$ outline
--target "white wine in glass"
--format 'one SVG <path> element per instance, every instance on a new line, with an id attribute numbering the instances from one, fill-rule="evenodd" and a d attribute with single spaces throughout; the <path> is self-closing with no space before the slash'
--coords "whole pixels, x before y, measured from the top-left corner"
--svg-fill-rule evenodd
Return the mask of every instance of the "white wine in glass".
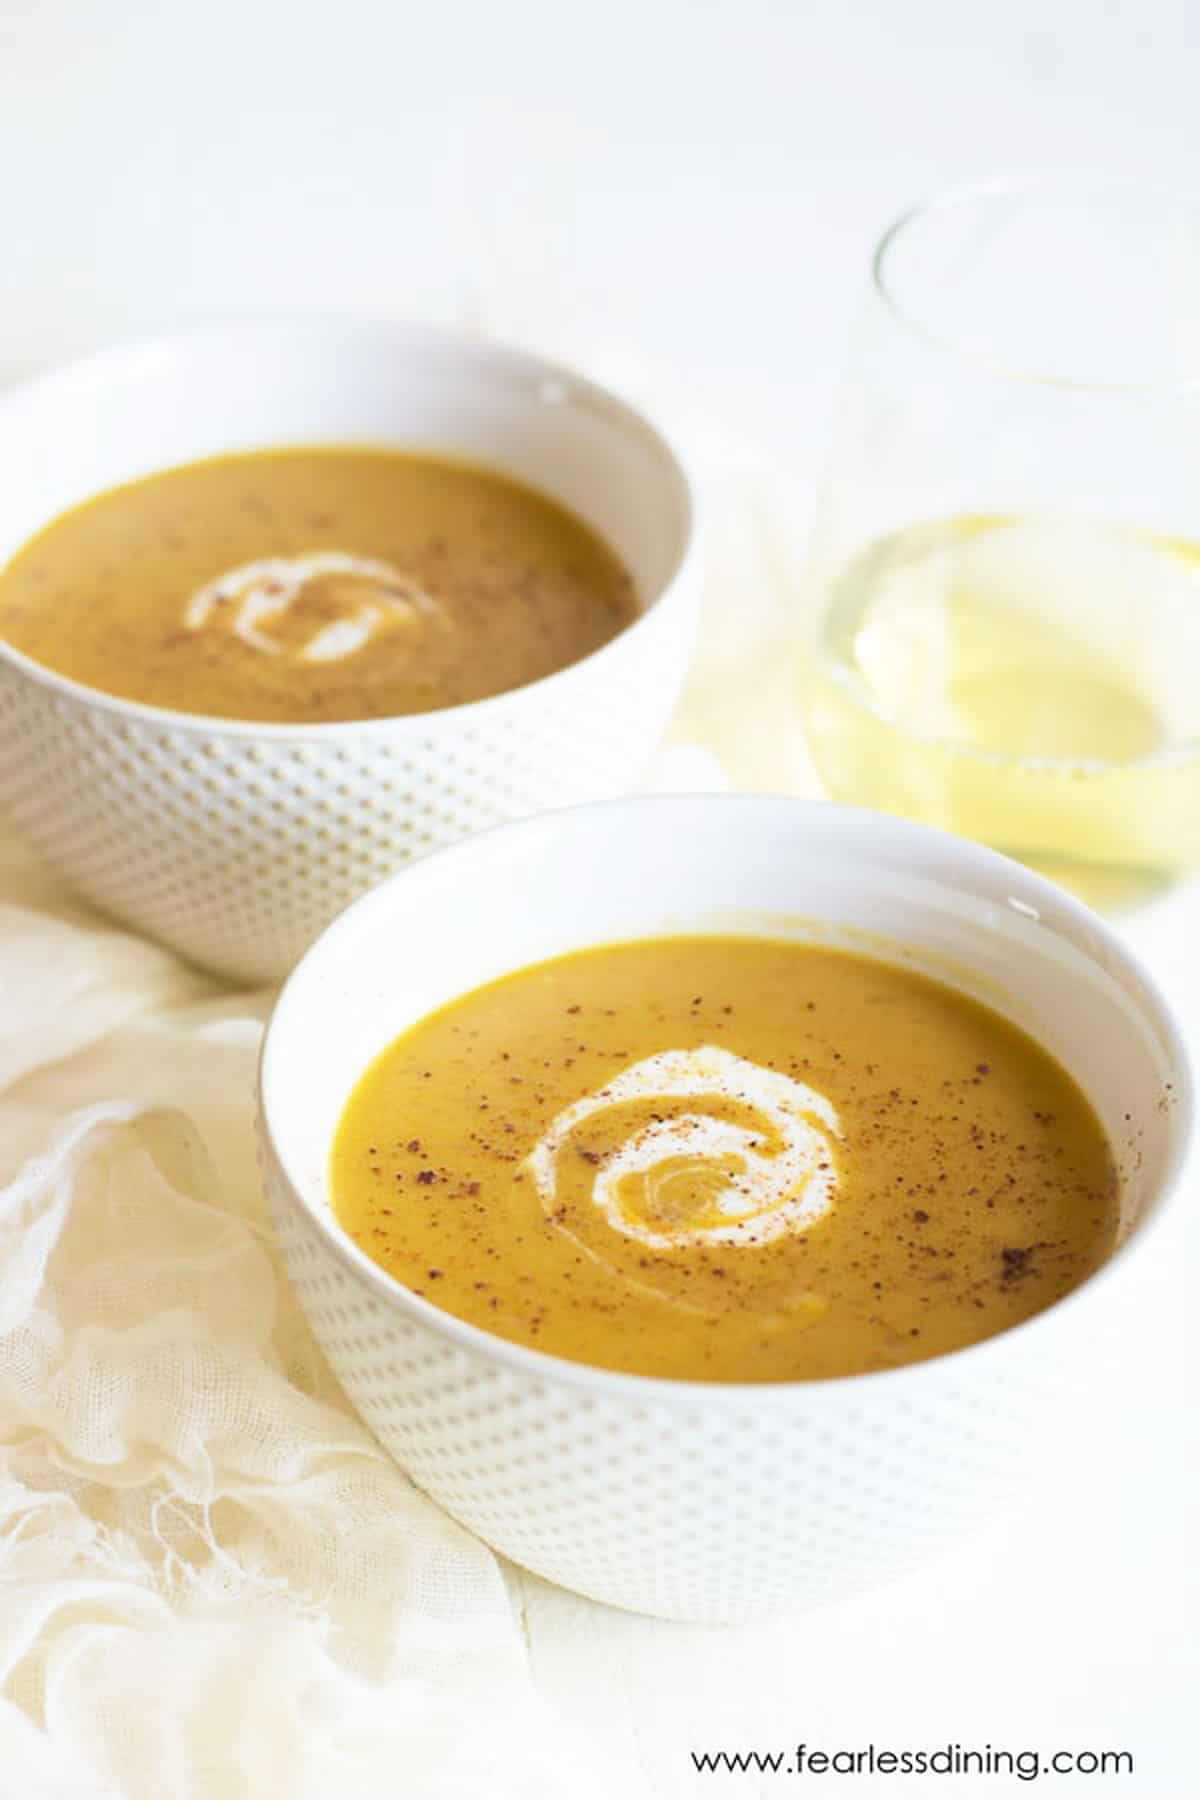
<path id="1" fill-rule="evenodd" d="M 1200 235 L 1186 211 L 1129 188 L 1003 184 L 950 196 L 893 227 L 876 257 L 874 293 L 841 413 L 816 527 L 799 683 L 810 745 L 823 780 L 834 797 L 922 818 L 1038 863 L 1095 899 L 1120 898 L 1200 862 Z"/>

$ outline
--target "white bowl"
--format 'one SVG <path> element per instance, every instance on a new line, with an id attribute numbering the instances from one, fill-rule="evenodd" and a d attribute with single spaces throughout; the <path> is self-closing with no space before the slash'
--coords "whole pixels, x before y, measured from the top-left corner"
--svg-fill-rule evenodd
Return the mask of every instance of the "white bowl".
<path id="1" fill-rule="evenodd" d="M 1099 919 L 1043 879 L 994 853 L 916 824 L 858 810 L 767 797 L 712 796 L 629 800 L 529 819 L 427 859 L 352 906 L 310 950 L 283 990 L 266 1036 L 260 1075 L 260 1123 L 265 1179 L 293 1284 L 338 1379 L 375 1434 L 422 1488 L 498 1550 L 563 1585 L 627 1608 L 680 1619 L 725 1620 L 816 1602 L 900 1572 L 982 1518 L 1036 1457 L 1039 1434 L 1059 1422 L 1072 1376 L 1086 1381 L 1102 1335 L 1111 1330 L 1152 1219 L 1176 1176 L 1191 1118 L 1191 1085 L 1179 1036 L 1153 985 Z M 980 997 L 1032 1033 L 1073 1073 L 1095 1105 L 1115 1147 L 1123 1180 L 1122 1245 L 1106 1266 L 1069 1297 L 1027 1323 L 965 1351 L 890 1372 L 808 1383 L 721 1385 L 659 1380 L 589 1368 L 496 1338 L 437 1309 L 381 1272 L 331 1217 L 327 1165 L 333 1134 L 350 1091 L 369 1061 L 402 1030 L 454 996 L 532 961 L 595 943 L 698 928 L 810 936 L 890 954 Z"/>
<path id="2" fill-rule="evenodd" d="M 55 674 L 0 641 L 0 802 L 60 873 L 102 909 L 196 961 L 243 980 L 280 978 L 326 922 L 375 881 L 428 850 L 516 816 L 624 790 L 637 780 L 672 711 L 687 666 L 697 591 L 689 485 L 675 455 L 647 420 L 607 392 L 539 358 L 488 344 L 393 324 L 286 320 L 213 328 L 108 351 L 13 389 L 0 402 L 0 564 L 62 510 L 117 483 L 215 453 L 285 444 L 371 442 L 453 451 L 501 468 L 563 500 L 610 541 L 636 578 L 644 612 L 606 646 L 572 666 L 514 692 L 434 713 L 366 722 L 278 726 L 191 715 L 111 697 Z"/>

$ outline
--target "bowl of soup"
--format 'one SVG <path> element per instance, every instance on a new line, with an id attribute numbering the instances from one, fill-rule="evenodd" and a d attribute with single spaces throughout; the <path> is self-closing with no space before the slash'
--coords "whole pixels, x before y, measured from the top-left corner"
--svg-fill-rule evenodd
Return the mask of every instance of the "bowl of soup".
<path id="1" fill-rule="evenodd" d="M 686 669 L 697 590 L 690 488 L 679 460 L 653 424 L 612 394 L 538 357 L 449 334 L 363 321 L 268 321 L 202 329 L 104 352 L 8 391 L 0 404 L 0 804 L 74 887 L 112 916 L 237 980 L 276 980 L 347 901 L 408 861 L 468 833 L 541 809 L 619 793 L 638 781 L 670 715 Z"/>
<path id="2" fill-rule="evenodd" d="M 559 812 L 498 829 L 418 863 L 355 904 L 311 948 L 284 988 L 267 1031 L 259 1076 L 264 1179 L 292 1282 L 336 1377 L 382 1444 L 447 1511 L 515 1561 L 588 1596 L 661 1617 L 724 1621 L 814 1604 L 903 1572 L 995 1512 L 1069 1413 L 1072 1384 L 1095 1380 L 1101 1346 L 1119 1334 L 1153 1224 L 1176 1180 L 1192 1110 L 1186 1061 L 1168 1009 L 1136 962 L 1096 917 L 1043 879 L 994 853 L 904 820 L 783 797 L 634 798 Z"/>

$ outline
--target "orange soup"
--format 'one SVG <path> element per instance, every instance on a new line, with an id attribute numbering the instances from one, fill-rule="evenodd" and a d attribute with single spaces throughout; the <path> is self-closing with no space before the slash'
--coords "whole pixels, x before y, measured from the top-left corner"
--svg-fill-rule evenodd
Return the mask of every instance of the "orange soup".
<path id="1" fill-rule="evenodd" d="M 52 522 L 0 572 L 0 638 L 51 670 L 119 697 L 180 711 L 267 722 L 322 722 L 427 712 L 512 690 L 585 658 L 629 624 L 638 612 L 632 579 L 611 550 L 585 523 L 549 497 L 489 469 L 388 448 L 296 448 L 231 455 L 165 471 L 97 496 Z"/>
<path id="2" fill-rule="evenodd" d="M 1074 1081 L 1036 1042 L 985 1006 L 919 973 L 855 954 L 782 940 L 718 936 L 646 940 L 591 949 L 516 972 L 459 999 L 406 1032 L 366 1070 L 345 1109 L 330 1161 L 335 1214 L 356 1243 L 397 1280 L 449 1313 L 515 1342 L 602 1367 L 656 1376 L 715 1381 L 776 1381 L 849 1375 L 924 1360 L 1006 1330 L 1057 1301 L 1094 1270 L 1115 1244 L 1119 1181 L 1101 1124 Z"/>

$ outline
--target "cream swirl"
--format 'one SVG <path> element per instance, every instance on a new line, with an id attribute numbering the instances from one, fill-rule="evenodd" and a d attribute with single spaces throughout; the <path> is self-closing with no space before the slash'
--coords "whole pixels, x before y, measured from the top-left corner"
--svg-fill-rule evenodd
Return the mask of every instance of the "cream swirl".
<path id="1" fill-rule="evenodd" d="M 661 1052 L 628 1067 L 603 1087 L 562 1110 L 525 1160 L 547 1215 L 555 1216 L 559 1207 L 559 1160 L 582 1126 L 632 1102 L 669 1103 L 670 1112 L 653 1113 L 614 1146 L 599 1150 L 575 1146 L 593 1169 L 589 1198 L 613 1229 L 653 1250 L 700 1245 L 763 1243 L 807 1228 L 831 1206 L 837 1177 L 831 1139 L 840 1135 L 836 1111 L 822 1095 L 791 1077 L 714 1046 Z M 720 1117 L 717 1105 L 741 1114 L 741 1118 Z M 710 1101 L 708 1111 L 677 1102 Z"/>
<path id="2" fill-rule="evenodd" d="M 437 602 L 416 582 L 386 562 L 335 551 L 319 551 L 288 557 L 272 557 L 247 563 L 214 579 L 191 595 L 183 614 L 187 630 L 221 629 L 252 648 L 268 655 L 290 655 L 301 662 L 320 663 L 341 659 L 358 651 L 377 633 L 399 624 L 412 624 L 423 618 L 445 620 Z M 308 627 L 301 619 L 299 634 L 280 631 L 287 617 L 321 588 L 325 588 L 324 601 Z"/>

